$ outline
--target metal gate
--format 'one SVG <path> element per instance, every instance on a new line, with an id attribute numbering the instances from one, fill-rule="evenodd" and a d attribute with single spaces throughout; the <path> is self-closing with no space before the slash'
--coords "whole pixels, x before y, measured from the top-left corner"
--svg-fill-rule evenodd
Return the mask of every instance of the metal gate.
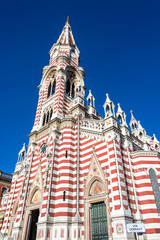
<path id="1" fill-rule="evenodd" d="M 104 202 L 100 203 L 92 204 L 91 209 L 91 218 L 92 236 L 92 240 L 108 240 L 108 234 L 107 219 L 106 210 L 106 206 Z"/>

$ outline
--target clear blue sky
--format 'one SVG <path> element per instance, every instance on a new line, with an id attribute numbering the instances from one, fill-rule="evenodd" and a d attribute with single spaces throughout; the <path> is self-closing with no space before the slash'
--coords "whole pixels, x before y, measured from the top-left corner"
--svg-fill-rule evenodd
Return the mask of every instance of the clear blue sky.
<path id="1" fill-rule="evenodd" d="M 128 124 L 130 120 L 130 110 L 132 109 L 136 119 L 141 121 L 142 126 L 146 129 L 148 135 L 155 133 L 159 141 L 160 139 L 160 117 L 159 106 L 160 100 L 159 96 L 160 86 L 160 1 L 127 1 L 112 0 L 98 1 L 55 1 L 10 1 L 1 1 L 0 16 L 0 46 L 1 86 L 0 91 L 1 113 L 0 123 L 1 129 L 1 142 L 0 146 L 1 154 L 1 170 L 9 173 L 13 172 L 17 161 L 18 153 L 25 141 L 28 145 L 28 135 L 32 128 L 34 121 L 38 99 L 38 86 L 41 80 L 41 73 L 43 66 L 47 65 L 49 61 L 49 56 L 48 52 L 53 44 L 57 39 L 62 30 L 67 16 L 71 16 L 70 22 L 76 43 L 81 53 L 81 66 L 84 67 L 86 73 L 85 82 L 87 88 L 86 97 L 90 88 L 95 98 L 98 112 L 104 116 L 103 107 L 106 97 L 107 91 L 116 106 L 119 101 L 127 116 Z"/>

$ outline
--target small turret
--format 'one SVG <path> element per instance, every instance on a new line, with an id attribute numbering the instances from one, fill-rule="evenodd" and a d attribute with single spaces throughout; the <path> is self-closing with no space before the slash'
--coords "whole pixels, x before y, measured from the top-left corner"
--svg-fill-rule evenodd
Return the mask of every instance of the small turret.
<path id="1" fill-rule="evenodd" d="M 152 138 L 153 140 L 153 146 L 156 151 L 160 151 L 160 144 L 155 135 L 154 133 Z"/>
<path id="2" fill-rule="evenodd" d="M 142 126 L 139 120 L 138 122 L 134 117 L 131 109 L 131 118 L 130 125 L 132 134 L 140 139 L 141 141 L 146 142 L 146 132 L 144 128 Z"/>
<path id="3" fill-rule="evenodd" d="M 141 140 L 145 142 L 146 141 L 145 136 L 146 136 L 146 132 L 144 128 L 142 126 L 140 122 L 141 121 L 138 121 L 137 132 L 137 137 Z"/>
<path id="4" fill-rule="evenodd" d="M 87 104 L 88 106 L 92 106 L 95 107 L 95 99 L 91 92 L 91 90 L 89 90 L 89 94 L 87 98 Z"/>
<path id="5" fill-rule="evenodd" d="M 18 155 L 18 162 L 21 162 L 25 159 L 26 155 L 25 144 L 24 142 L 23 146 Z"/>
<path id="6" fill-rule="evenodd" d="M 122 111 L 122 110 L 119 103 L 118 104 L 118 109 L 116 115 L 116 116 L 118 119 L 121 126 L 125 126 L 128 127 L 127 123 L 126 122 L 126 115 L 124 111 Z"/>
<path id="7" fill-rule="evenodd" d="M 132 131 L 136 128 L 137 128 L 138 124 L 137 120 L 135 119 L 133 115 L 133 111 L 132 110 L 130 111 L 131 115 L 131 120 L 129 124 L 131 128 L 131 132 Z"/>
<path id="8" fill-rule="evenodd" d="M 96 115 L 95 100 L 94 96 L 92 95 L 91 90 L 89 90 L 89 94 L 87 98 L 87 104 L 89 108 L 88 112 L 91 116 L 91 114 Z"/>
<path id="9" fill-rule="evenodd" d="M 110 100 L 109 95 L 107 92 L 106 96 L 106 100 L 103 106 L 104 107 L 105 117 L 106 118 L 112 116 L 116 117 L 115 116 L 115 112 L 114 110 L 115 106 L 114 103 Z"/>

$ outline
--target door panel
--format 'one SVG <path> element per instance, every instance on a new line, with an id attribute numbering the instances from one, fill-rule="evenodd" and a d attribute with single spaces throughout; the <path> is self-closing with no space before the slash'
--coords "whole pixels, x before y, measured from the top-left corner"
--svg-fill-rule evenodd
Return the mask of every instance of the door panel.
<path id="1" fill-rule="evenodd" d="M 108 234 L 107 219 L 106 210 L 106 206 L 104 202 L 100 203 L 97 203 L 92 205 L 91 210 L 91 218 L 92 236 L 92 240 L 108 240 Z"/>

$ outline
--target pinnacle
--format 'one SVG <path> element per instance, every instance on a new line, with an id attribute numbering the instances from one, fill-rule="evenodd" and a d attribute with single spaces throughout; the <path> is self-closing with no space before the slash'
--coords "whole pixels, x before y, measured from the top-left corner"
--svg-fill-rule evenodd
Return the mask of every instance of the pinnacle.
<path id="1" fill-rule="evenodd" d="M 71 28 L 69 20 L 70 18 L 70 16 L 68 16 L 66 20 L 65 24 L 61 33 L 57 41 L 57 44 L 60 44 L 69 45 L 67 44 L 71 45 L 75 45 L 75 43 Z"/>
<path id="2" fill-rule="evenodd" d="M 123 112 L 120 106 L 120 103 L 116 104 L 118 105 L 118 111 L 116 112 L 121 112 L 122 113 Z"/>
<path id="3" fill-rule="evenodd" d="M 106 95 L 107 99 L 106 97 L 106 102 L 111 102 L 110 97 L 109 99 L 109 94 L 107 93 Z"/>
<path id="4" fill-rule="evenodd" d="M 66 20 L 66 23 L 70 24 L 69 20 L 70 18 L 70 16 L 68 16 Z"/>

